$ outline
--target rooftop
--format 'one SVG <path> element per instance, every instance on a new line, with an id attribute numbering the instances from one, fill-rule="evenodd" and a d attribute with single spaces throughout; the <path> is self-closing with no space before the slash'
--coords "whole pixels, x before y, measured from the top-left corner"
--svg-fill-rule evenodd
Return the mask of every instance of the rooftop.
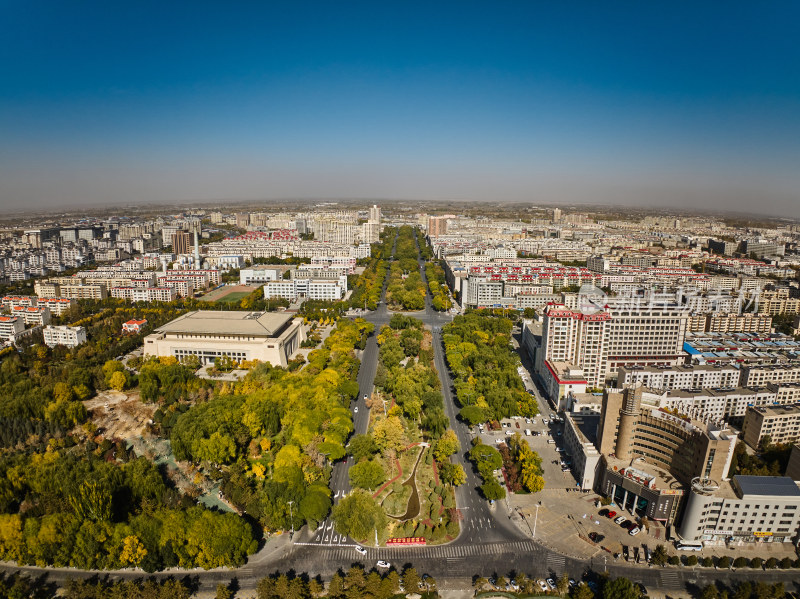
<path id="1" fill-rule="evenodd" d="M 800 489 L 795 481 L 788 477 L 737 475 L 733 477 L 734 484 L 741 490 L 742 496 L 749 495 L 784 497 L 800 497 Z"/>
<path id="2" fill-rule="evenodd" d="M 238 335 L 276 337 L 293 317 L 289 315 L 265 312 L 230 311 L 216 311 L 206 310 L 190 312 L 158 328 L 157 332 L 168 333 L 204 334 L 217 335 Z"/>

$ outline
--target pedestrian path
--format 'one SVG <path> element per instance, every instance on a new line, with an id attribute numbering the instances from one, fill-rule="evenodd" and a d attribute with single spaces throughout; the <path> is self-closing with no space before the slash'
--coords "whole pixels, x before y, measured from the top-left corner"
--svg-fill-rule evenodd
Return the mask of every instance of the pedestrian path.
<path id="1" fill-rule="evenodd" d="M 662 570 L 660 573 L 660 588 L 675 590 L 683 590 L 685 585 L 683 583 L 679 572 L 675 570 Z"/>
<path id="2" fill-rule="evenodd" d="M 445 559 L 449 562 L 456 562 L 462 558 L 510 553 L 516 554 L 542 552 L 541 548 L 535 546 L 533 542 L 526 540 L 525 541 L 478 544 L 407 547 L 383 547 L 377 548 L 365 546 L 366 556 L 356 551 L 356 545 L 320 545 L 316 543 L 298 543 L 294 545 L 314 545 L 320 547 L 318 554 L 321 560 L 355 560 L 359 559 L 382 560 L 386 561 L 408 559 Z M 564 567 L 564 556 L 555 556 L 560 558 L 559 570 Z"/>

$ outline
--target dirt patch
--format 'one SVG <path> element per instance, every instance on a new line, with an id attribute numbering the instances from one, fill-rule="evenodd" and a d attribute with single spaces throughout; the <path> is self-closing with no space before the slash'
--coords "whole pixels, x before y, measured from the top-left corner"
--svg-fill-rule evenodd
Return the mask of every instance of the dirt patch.
<path id="1" fill-rule="evenodd" d="M 144 432 L 148 423 L 152 418 L 157 406 L 141 402 L 138 390 L 124 391 L 107 390 L 99 392 L 96 396 L 83 402 L 90 415 L 92 421 L 97 427 L 97 432 L 106 438 L 125 440 L 141 436 Z"/>

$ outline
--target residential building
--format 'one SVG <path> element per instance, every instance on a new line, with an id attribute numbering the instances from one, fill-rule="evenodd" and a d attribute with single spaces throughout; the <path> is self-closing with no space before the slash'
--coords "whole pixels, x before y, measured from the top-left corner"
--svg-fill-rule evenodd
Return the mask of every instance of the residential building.
<path id="1" fill-rule="evenodd" d="M 443 217 L 431 216 L 428 218 L 427 231 L 429 237 L 438 237 L 447 234 L 447 225 L 448 217 Z"/>
<path id="2" fill-rule="evenodd" d="M 765 406 L 749 406 L 745 415 L 742 429 L 743 439 L 752 449 L 758 449 L 764 436 L 768 436 L 772 443 L 780 444 L 800 441 L 800 404 L 791 404 L 789 405 Z"/>
<path id="3" fill-rule="evenodd" d="M 63 313 L 77 305 L 77 301 L 71 298 L 45 297 L 38 297 L 38 305 L 48 307 L 52 315 L 61 316 Z"/>
<path id="4" fill-rule="evenodd" d="M 616 387 L 623 388 L 640 384 L 650 389 L 655 390 L 695 389 L 708 388 L 726 388 L 739 386 L 740 370 L 732 365 L 680 365 L 673 367 L 660 367 L 646 366 L 620 367 L 618 371 Z"/>
<path id="5" fill-rule="evenodd" d="M 11 314 L 22 317 L 23 320 L 26 325 L 38 325 L 42 326 L 50 323 L 51 318 L 50 309 L 46 306 L 35 306 L 29 307 L 19 306 L 11 307 Z"/>
<path id="6" fill-rule="evenodd" d="M 24 320 L 19 316 L 13 315 L 15 316 L 0 316 L 0 340 L 5 342 L 14 341 L 17 336 L 24 331 L 25 327 Z"/>
<path id="7" fill-rule="evenodd" d="M 146 327 L 147 323 L 147 319 L 135 320 L 137 319 L 132 319 L 122 324 L 122 328 L 123 332 L 128 333 L 137 334 L 141 332 Z"/>
<path id="8" fill-rule="evenodd" d="M 85 329 L 82 327 L 72 327 L 64 325 L 58 326 L 44 326 L 43 328 L 44 343 L 50 347 L 61 345 L 72 348 L 86 342 L 87 338 Z"/>
<path id="9" fill-rule="evenodd" d="M 173 252 L 178 255 L 191 254 L 191 237 L 189 233 L 181 230 L 175 232 L 172 238 L 172 244 Z"/>
<path id="10" fill-rule="evenodd" d="M 800 443 L 793 445 L 790 455 L 788 463 L 786 468 L 785 475 L 795 481 L 800 481 Z"/>

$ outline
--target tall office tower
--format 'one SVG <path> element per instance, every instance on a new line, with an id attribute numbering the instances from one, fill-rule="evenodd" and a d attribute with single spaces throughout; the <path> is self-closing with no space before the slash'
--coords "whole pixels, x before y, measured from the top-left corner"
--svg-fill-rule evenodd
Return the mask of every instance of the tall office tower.
<path id="1" fill-rule="evenodd" d="M 369 210 L 369 223 L 381 223 L 381 209 L 378 205 L 373 205 Z"/>
<path id="2" fill-rule="evenodd" d="M 556 363 L 562 362 L 583 370 L 588 385 L 598 387 L 603 385 L 605 376 L 604 367 L 607 355 L 607 331 L 611 317 L 608 313 L 586 314 L 568 309 L 562 305 L 550 305 L 545 311 L 542 330 L 542 346 L 541 359 L 550 363 L 551 367 Z"/>
<path id="3" fill-rule="evenodd" d="M 173 252 L 176 254 L 188 254 L 190 251 L 190 242 L 191 238 L 188 232 L 182 231 L 177 231 L 172 238 Z"/>
<path id="4" fill-rule="evenodd" d="M 552 221 L 555 222 L 559 222 L 561 219 L 562 213 L 561 209 L 555 207 L 552 211 Z"/>
<path id="5" fill-rule="evenodd" d="M 609 299 L 610 304 L 601 311 L 587 314 L 558 305 L 551 305 L 546 308 L 543 320 L 541 352 L 537 352 L 537 370 L 546 377 L 546 370 L 553 372 L 558 370 L 556 363 L 563 363 L 564 368 L 574 367 L 583 370 L 587 386 L 602 387 L 606 379 L 622 366 L 640 365 L 644 366 L 677 365 L 683 358 L 683 345 L 687 324 L 687 314 L 677 306 L 657 307 L 628 305 Z"/>

